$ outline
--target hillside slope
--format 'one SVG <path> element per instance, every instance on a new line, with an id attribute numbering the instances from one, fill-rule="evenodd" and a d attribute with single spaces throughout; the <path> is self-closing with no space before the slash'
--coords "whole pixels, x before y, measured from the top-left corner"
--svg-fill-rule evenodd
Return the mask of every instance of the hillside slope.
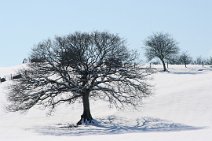
<path id="1" fill-rule="evenodd" d="M 112 140 L 141 140 L 150 141 L 156 140 L 179 141 L 208 141 L 212 139 L 212 95 L 211 91 L 212 87 L 212 71 L 210 67 L 190 66 L 186 69 L 182 66 L 170 66 L 170 72 L 159 72 L 153 75 L 153 80 L 150 82 L 155 86 L 153 91 L 154 95 L 144 100 L 143 106 L 137 110 L 130 109 L 118 110 L 111 108 L 105 103 L 101 101 L 91 101 L 91 109 L 93 116 L 97 119 L 98 125 L 96 126 L 82 126 L 78 128 L 66 128 L 71 124 L 76 123 L 79 119 L 82 109 L 79 103 L 71 106 L 67 105 L 60 105 L 51 117 L 47 115 L 48 111 L 40 109 L 36 107 L 32 109 L 28 112 L 23 114 L 17 113 L 9 113 L 4 109 L 8 102 L 6 98 L 8 91 L 8 87 L 11 82 L 10 80 L 0 84 L 0 137 L 0 141 L 27 141 L 36 140 L 45 141 L 49 139 L 54 140 L 85 140 Z M 0 68 L 0 74 L 3 75 L 14 73 L 20 66 L 12 68 Z"/>

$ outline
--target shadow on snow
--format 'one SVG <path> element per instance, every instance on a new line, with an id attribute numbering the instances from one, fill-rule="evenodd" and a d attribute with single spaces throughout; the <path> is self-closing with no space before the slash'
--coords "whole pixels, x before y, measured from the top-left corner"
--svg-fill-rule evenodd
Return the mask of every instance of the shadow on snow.
<path id="1" fill-rule="evenodd" d="M 97 119 L 100 121 L 96 121 L 96 124 L 92 125 L 85 125 L 79 126 L 77 127 L 73 125 L 63 124 L 59 124 L 51 126 L 37 127 L 30 130 L 32 130 L 38 133 L 45 135 L 66 136 L 72 136 L 91 135 L 96 135 L 117 134 L 133 133 L 152 132 L 160 132 L 175 131 L 196 130 L 205 128 L 203 127 L 195 127 L 178 123 L 172 123 L 174 122 L 164 120 L 146 117 L 140 118 L 132 121 L 132 120 L 122 118 L 113 116 L 109 116 L 108 118 L 104 119 Z"/>
<path id="2" fill-rule="evenodd" d="M 210 68 L 203 68 L 196 70 L 191 70 L 193 69 L 186 71 L 181 71 L 177 72 L 173 71 L 168 72 L 168 73 L 175 74 L 192 74 L 190 75 L 202 74 L 209 71 L 212 71 L 212 67 Z"/>

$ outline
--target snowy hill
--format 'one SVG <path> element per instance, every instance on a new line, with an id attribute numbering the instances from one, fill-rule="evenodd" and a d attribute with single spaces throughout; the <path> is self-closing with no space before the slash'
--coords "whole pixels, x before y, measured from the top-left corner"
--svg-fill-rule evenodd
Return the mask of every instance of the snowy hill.
<path id="1" fill-rule="evenodd" d="M 6 96 L 8 92 L 8 87 L 11 82 L 10 80 L 0 84 L 0 137 L 0 141 L 29 141 L 33 140 L 38 141 L 44 141 L 48 140 L 57 141 L 76 140 L 83 141 L 94 140 L 92 141 L 106 140 L 117 141 L 115 140 L 132 141 L 136 140 L 155 141 L 210 141 L 212 138 L 212 95 L 211 91 L 212 87 L 212 68 L 209 66 L 188 66 L 188 68 L 184 68 L 184 66 L 169 66 L 169 72 L 159 72 L 152 75 L 153 79 L 151 82 L 154 87 L 154 95 L 144 100 L 143 107 L 137 110 L 130 109 L 121 110 L 117 110 L 113 108 L 109 108 L 108 104 L 101 101 L 91 101 L 91 110 L 93 117 L 97 119 L 98 125 L 96 126 L 82 126 L 78 128 L 71 127 L 67 128 L 70 124 L 76 123 L 79 119 L 82 112 L 81 104 L 69 105 L 60 105 L 51 117 L 47 115 L 48 111 L 40 109 L 36 107 L 24 114 L 16 113 L 9 113 L 4 109 L 7 104 Z M 0 68 L 0 73 L 1 77 L 6 76 L 10 76 L 10 74 L 15 74 L 18 70 L 25 66 L 18 66 L 10 68 Z M 161 66 L 153 66 L 160 70 Z"/>

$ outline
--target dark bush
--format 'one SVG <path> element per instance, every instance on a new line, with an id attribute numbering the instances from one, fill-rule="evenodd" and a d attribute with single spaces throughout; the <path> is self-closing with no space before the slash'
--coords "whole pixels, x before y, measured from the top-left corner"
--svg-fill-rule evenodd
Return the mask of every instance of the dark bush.
<path id="1" fill-rule="evenodd" d="M 2 82 L 5 82 L 7 80 L 4 78 L 0 78 L 1 83 Z"/>

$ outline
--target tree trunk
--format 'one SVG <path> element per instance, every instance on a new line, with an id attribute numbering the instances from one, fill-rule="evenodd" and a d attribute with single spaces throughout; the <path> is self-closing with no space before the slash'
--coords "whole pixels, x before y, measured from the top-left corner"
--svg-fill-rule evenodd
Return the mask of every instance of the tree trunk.
<path id="1" fill-rule="evenodd" d="M 163 59 L 161 59 L 163 66 L 163 71 L 167 71 L 166 66 L 166 65 Z"/>
<path id="2" fill-rule="evenodd" d="M 88 124 L 92 124 L 93 123 L 93 119 L 90 112 L 89 96 L 89 93 L 84 93 L 82 98 L 83 104 L 83 114 L 81 115 L 81 119 L 80 120 L 77 124 L 77 125 Z"/>
<path id="3" fill-rule="evenodd" d="M 185 68 L 187 68 L 186 63 L 185 64 Z"/>

